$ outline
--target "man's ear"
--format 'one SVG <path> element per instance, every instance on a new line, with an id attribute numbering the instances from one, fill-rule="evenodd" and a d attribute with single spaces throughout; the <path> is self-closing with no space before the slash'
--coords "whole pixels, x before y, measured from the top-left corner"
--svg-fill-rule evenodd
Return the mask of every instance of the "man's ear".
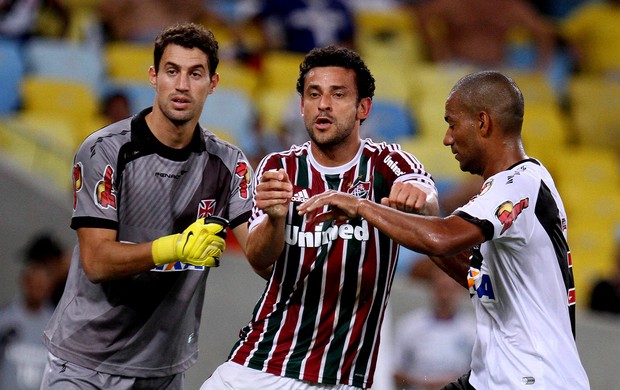
<path id="1" fill-rule="evenodd" d="M 372 100 L 369 98 L 364 98 L 360 100 L 360 101 L 357 108 L 357 119 L 362 120 L 366 119 L 368 116 L 371 110 L 372 104 Z"/>
<path id="2" fill-rule="evenodd" d="M 149 76 L 149 84 L 154 88 L 156 88 L 157 78 L 157 74 L 155 70 L 154 66 L 150 66 L 148 70 Z"/>
<path id="3" fill-rule="evenodd" d="M 214 93 L 217 86 L 219 82 L 220 78 L 219 73 L 215 73 L 211 78 L 209 89 L 208 93 L 210 94 Z"/>
<path id="4" fill-rule="evenodd" d="M 486 111 L 481 111 L 478 115 L 478 122 L 480 130 L 482 134 L 482 135 L 486 135 L 489 133 L 491 126 L 491 119 L 489 115 Z"/>

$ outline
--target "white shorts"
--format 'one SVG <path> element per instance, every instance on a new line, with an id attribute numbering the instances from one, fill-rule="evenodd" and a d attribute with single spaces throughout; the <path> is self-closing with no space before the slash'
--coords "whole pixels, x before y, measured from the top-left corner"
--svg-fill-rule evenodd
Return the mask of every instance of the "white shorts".
<path id="1" fill-rule="evenodd" d="M 258 389 L 265 390 L 358 390 L 361 388 L 342 384 L 331 385 L 309 382 L 291 378 L 283 377 L 246 367 L 242 365 L 229 361 L 224 363 L 217 368 L 210 378 L 203 383 L 200 390 L 222 390 L 226 389 L 243 390 L 254 390 Z"/>

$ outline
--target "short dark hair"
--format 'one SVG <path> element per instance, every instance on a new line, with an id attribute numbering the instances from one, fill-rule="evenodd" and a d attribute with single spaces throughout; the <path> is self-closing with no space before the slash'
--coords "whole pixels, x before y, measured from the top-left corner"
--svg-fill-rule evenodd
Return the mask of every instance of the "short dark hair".
<path id="1" fill-rule="evenodd" d="M 506 75 L 500 72 L 492 70 L 485 70 L 469 74 L 461 78 L 452 89 L 450 95 L 457 94 L 461 97 L 461 103 L 473 114 L 481 110 L 487 111 L 496 117 L 500 124 L 505 130 L 514 131 L 521 131 L 524 113 L 524 99 L 521 91 L 513 79 Z"/>
<path id="2" fill-rule="evenodd" d="M 60 259 L 64 251 L 62 246 L 51 234 L 45 233 L 41 233 L 34 237 L 33 237 L 24 250 L 23 256 L 25 263 L 46 263 L 50 261 L 54 261 Z"/>
<path id="3" fill-rule="evenodd" d="M 303 96 L 304 83 L 306 74 L 313 68 L 318 67 L 326 67 L 333 66 L 353 70 L 356 76 L 357 96 L 358 103 L 362 98 L 373 98 L 375 89 L 375 80 L 370 71 L 358 53 L 347 48 L 331 45 L 326 47 L 313 49 L 306 55 L 299 68 L 299 76 L 296 86 L 297 92 Z"/>
<path id="4" fill-rule="evenodd" d="M 200 25 L 193 23 L 179 23 L 164 29 L 156 39 L 154 45 L 154 67 L 156 74 L 159 69 L 159 63 L 163 55 L 165 48 L 170 44 L 174 44 L 191 49 L 195 47 L 207 54 L 209 73 L 211 77 L 215 74 L 219 61 L 218 53 L 219 45 L 212 32 Z"/>

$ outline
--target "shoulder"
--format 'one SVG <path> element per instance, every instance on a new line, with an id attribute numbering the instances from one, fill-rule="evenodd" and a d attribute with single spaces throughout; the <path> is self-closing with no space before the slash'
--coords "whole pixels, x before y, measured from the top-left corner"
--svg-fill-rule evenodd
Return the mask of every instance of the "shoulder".
<path id="1" fill-rule="evenodd" d="M 249 165 L 249 161 L 241 148 L 220 138 L 205 128 L 201 127 L 201 129 L 207 153 L 211 156 L 215 156 L 222 161 L 225 165 L 232 166 L 237 166 L 241 160 L 244 164 Z"/>
<path id="2" fill-rule="evenodd" d="M 86 150 L 90 153 L 93 153 L 95 149 L 110 147 L 119 147 L 123 144 L 130 141 L 131 137 L 131 117 L 117 122 L 113 123 L 102 128 L 88 135 L 80 145 L 77 151 Z"/>
<path id="3" fill-rule="evenodd" d="M 264 156 L 258 164 L 257 172 L 263 172 L 267 170 L 282 168 L 286 165 L 287 166 L 299 165 L 293 161 L 307 157 L 309 153 L 309 142 L 305 143 L 300 145 L 293 145 L 287 150 L 272 152 Z"/>

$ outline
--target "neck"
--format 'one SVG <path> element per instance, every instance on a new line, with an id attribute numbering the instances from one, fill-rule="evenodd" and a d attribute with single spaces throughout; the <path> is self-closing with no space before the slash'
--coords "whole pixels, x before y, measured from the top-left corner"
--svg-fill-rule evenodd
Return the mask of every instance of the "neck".
<path id="1" fill-rule="evenodd" d="M 517 163 L 528 158 L 528 156 L 525 151 L 521 142 L 516 142 L 514 143 L 505 143 L 498 148 L 491 148 L 488 150 L 501 151 L 501 153 L 496 152 L 492 155 L 487 155 L 491 162 L 482 174 L 483 179 L 485 180 L 498 173 L 506 170 Z"/>
<path id="2" fill-rule="evenodd" d="M 155 137 L 163 144 L 171 148 L 177 149 L 181 149 L 185 147 L 191 142 L 197 122 L 194 120 L 177 124 L 172 122 L 154 107 L 153 111 L 146 115 L 145 119 L 148 127 Z"/>
<path id="3" fill-rule="evenodd" d="M 312 155 L 319 164 L 326 167 L 335 167 L 343 165 L 352 160 L 357 154 L 361 145 L 362 140 L 358 138 L 353 141 L 347 140 L 335 145 L 320 145 L 312 141 L 311 144 Z"/>

